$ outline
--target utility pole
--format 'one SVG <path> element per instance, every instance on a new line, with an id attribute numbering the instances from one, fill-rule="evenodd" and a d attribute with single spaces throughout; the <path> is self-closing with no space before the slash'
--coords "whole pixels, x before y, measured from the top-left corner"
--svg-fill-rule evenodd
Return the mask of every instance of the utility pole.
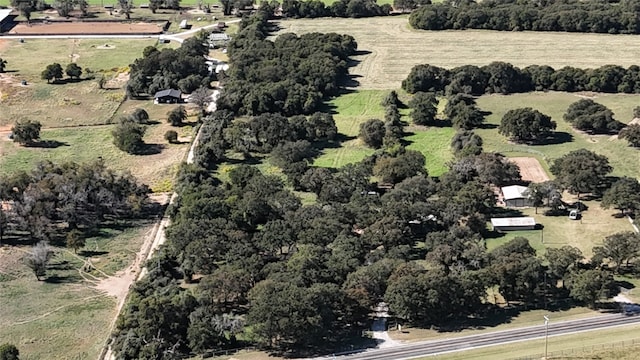
<path id="1" fill-rule="evenodd" d="M 548 329 L 549 317 L 546 315 L 544 315 L 545 325 L 545 353 L 544 358 L 545 360 L 547 359 L 548 351 Z"/>

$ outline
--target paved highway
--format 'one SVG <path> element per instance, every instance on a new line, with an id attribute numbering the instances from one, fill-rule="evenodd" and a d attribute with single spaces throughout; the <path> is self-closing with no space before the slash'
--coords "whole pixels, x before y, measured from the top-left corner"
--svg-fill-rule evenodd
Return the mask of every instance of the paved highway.
<path id="1" fill-rule="evenodd" d="M 526 327 L 447 339 L 412 343 L 391 348 L 362 350 L 364 351 L 337 355 L 334 358 L 346 360 L 399 360 L 412 359 L 445 353 L 461 351 L 490 346 L 522 341 L 544 338 L 545 334 L 545 325 Z M 620 314 L 615 314 L 577 320 L 549 323 L 549 336 L 556 336 L 640 323 L 640 316 L 624 316 Z M 325 358 L 333 358 L 333 355 Z"/>

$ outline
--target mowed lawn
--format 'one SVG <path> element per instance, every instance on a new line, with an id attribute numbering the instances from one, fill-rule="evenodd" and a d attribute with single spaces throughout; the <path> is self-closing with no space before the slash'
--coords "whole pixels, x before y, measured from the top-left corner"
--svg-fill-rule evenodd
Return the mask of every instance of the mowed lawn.
<path id="1" fill-rule="evenodd" d="M 487 95 L 480 97 L 477 101 L 480 109 L 492 112 L 486 119 L 487 124 L 499 125 L 504 114 L 509 110 L 521 107 L 530 107 L 550 116 L 557 124 L 557 131 L 563 138 L 571 141 L 553 144 L 528 146 L 512 143 L 505 137 L 499 134 L 497 128 L 489 129 L 476 129 L 476 133 L 483 138 L 485 151 L 494 151 L 502 153 L 508 156 L 533 156 L 543 161 L 543 168 L 549 166 L 554 159 L 558 158 L 571 151 L 583 148 L 590 150 L 607 157 L 614 170 L 612 175 L 621 176 L 629 176 L 640 178 L 640 150 L 628 146 L 628 142 L 609 135 L 591 135 L 574 130 L 563 118 L 568 106 L 584 97 L 588 97 L 610 108 L 615 114 L 615 118 L 624 123 L 630 122 L 633 117 L 633 108 L 640 105 L 640 101 L 637 95 L 622 94 L 539 92 L 509 95 Z"/>
<path id="2" fill-rule="evenodd" d="M 146 39 L 142 40 L 132 39 L 122 40 L 108 39 L 27 39 L 22 44 L 16 39 L 0 40 L 0 57 L 7 61 L 6 73 L 0 76 L 0 110 L 3 115 L 0 119 L 0 127 L 12 124 L 15 120 L 22 119 L 38 120 L 46 127 L 53 127 L 104 124 L 110 120 L 117 109 L 124 96 L 123 86 L 128 78 L 122 74 L 128 71 L 128 65 L 141 56 L 144 47 L 156 45 L 157 40 Z M 84 69 L 84 73 L 80 81 L 49 84 L 39 77 L 48 64 L 59 63 L 64 69 L 72 60 Z M 99 89 L 97 78 L 103 75 L 108 79 L 105 89 Z M 96 72 L 96 79 L 90 80 L 86 79 L 86 69 Z M 23 80 L 27 82 L 26 86 L 20 85 Z"/>
<path id="3" fill-rule="evenodd" d="M 449 68 L 468 64 L 485 65 L 493 61 L 505 61 L 521 67 L 533 64 L 548 65 L 556 68 L 567 66 L 586 68 L 612 64 L 627 66 L 637 64 L 640 57 L 640 37 L 632 35 L 619 35 L 551 32 L 506 32 L 475 30 L 455 31 L 424 31 L 411 29 L 408 23 L 408 15 L 400 16 L 380 17 L 360 19 L 301 19 L 280 21 L 281 33 L 294 32 L 299 34 L 311 32 L 335 32 L 353 35 L 358 44 L 358 49 L 367 53 L 354 57 L 359 62 L 351 69 L 351 73 L 362 76 L 356 79 L 360 84 L 360 89 L 394 89 L 399 88 L 413 66 L 420 64 L 431 64 Z"/>
<path id="4" fill-rule="evenodd" d="M 329 103 L 330 110 L 335 112 L 334 117 L 339 133 L 345 138 L 339 147 L 323 149 L 322 154 L 315 162 L 316 166 L 339 168 L 347 164 L 357 162 L 374 153 L 374 149 L 368 147 L 357 138 L 360 124 L 370 119 L 379 119 L 384 121 L 384 109 L 380 103 L 389 91 L 375 90 L 362 90 L 349 93 L 336 98 Z M 407 135 L 404 139 L 408 142 L 407 148 L 422 152 L 426 158 L 426 166 L 430 175 L 438 176 L 446 171 L 445 163 L 451 159 L 450 142 L 455 131 L 451 128 L 435 128 L 409 126 L 405 128 Z M 410 122 L 409 111 L 403 109 L 403 121 Z"/>

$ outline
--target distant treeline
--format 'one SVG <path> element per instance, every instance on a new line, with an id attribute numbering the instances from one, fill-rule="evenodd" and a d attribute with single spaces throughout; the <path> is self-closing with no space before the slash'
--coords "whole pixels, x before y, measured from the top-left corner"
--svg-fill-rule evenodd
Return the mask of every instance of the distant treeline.
<path id="1" fill-rule="evenodd" d="M 567 66 L 557 70 L 549 66 L 543 65 L 532 65 L 521 69 L 508 63 L 500 62 L 494 62 L 485 66 L 464 65 L 450 70 L 428 64 L 414 66 L 406 79 L 402 82 L 402 88 L 411 94 L 419 91 L 452 94 L 462 93 L 476 95 L 481 95 L 487 93 L 500 93 L 505 94 L 535 91 L 564 91 L 568 92 L 587 91 L 611 93 L 640 93 L 640 67 L 635 65 L 625 68 L 615 65 L 607 65 L 593 69 L 583 69 Z"/>
<path id="2" fill-rule="evenodd" d="M 284 0 L 282 3 L 282 15 L 287 17 L 298 18 L 338 17 L 348 17 L 355 18 L 381 16 L 388 16 L 393 9 L 390 4 L 385 4 L 379 5 L 373 0 L 339 0 L 328 6 L 322 1 L 318 0 L 302 1 L 296 0 Z"/>
<path id="3" fill-rule="evenodd" d="M 469 0 L 460 0 L 422 6 L 411 14 L 409 22 L 414 28 L 428 30 L 463 29 L 477 29 L 519 31 L 552 31 L 638 34 L 640 30 L 640 18 L 637 14 L 640 10 L 640 0 L 625 0 L 612 2 L 593 0 L 582 1 L 574 0 L 552 0 L 530 1 L 502 0 L 490 0 L 477 3 Z"/>

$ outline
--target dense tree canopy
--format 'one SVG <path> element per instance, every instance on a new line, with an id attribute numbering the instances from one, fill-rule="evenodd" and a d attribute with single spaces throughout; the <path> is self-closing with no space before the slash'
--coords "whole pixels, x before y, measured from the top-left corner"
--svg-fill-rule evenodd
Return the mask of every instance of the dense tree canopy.
<path id="1" fill-rule="evenodd" d="M 573 0 L 538 2 L 520 2 L 509 0 L 505 1 L 477 2 L 471 1 L 438 3 L 422 6 L 411 14 L 409 21 L 414 28 L 428 30 L 463 29 L 483 29 L 507 31 L 561 31 L 572 32 L 621 33 L 639 34 L 640 30 L 640 22 L 636 16 L 638 1 L 626 1 L 618 3 Z"/>
<path id="2" fill-rule="evenodd" d="M 269 26 L 265 19 L 252 18 L 252 23 L 246 22 L 242 29 L 229 45 L 228 53 L 232 66 L 223 82 L 224 89 L 217 103 L 219 109 L 227 109 L 239 114 L 256 115 L 267 113 L 280 113 L 287 116 L 299 114 L 310 114 L 316 112 L 324 97 L 338 94 L 340 82 L 347 76 L 347 61 L 349 56 L 354 54 L 357 45 L 353 37 L 347 35 L 310 33 L 299 36 L 292 33 L 280 35 L 273 41 L 266 39 Z"/>
<path id="3" fill-rule="evenodd" d="M 451 94 L 460 94 L 481 95 L 487 93 L 500 93 L 504 94 L 554 90 L 571 92 L 584 91 L 615 93 L 640 93 L 640 67 L 635 65 L 625 69 L 619 66 L 606 65 L 596 69 L 581 69 L 567 66 L 559 69 L 554 69 L 545 65 L 533 65 L 521 69 L 508 63 L 500 62 L 494 62 L 488 65 L 480 67 L 468 65 L 447 69 L 431 65 L 415 65 L 402 83 L 402 88 L 409 93 L 414 93 L 419 91 Z"/>
<path id="4" fill-rule="evenodd" d="M 622 129 L 619 133 L 619 138 L 628 141 L 631 146 L 638 148 L 640 148 L 640 124 L 631 124 Z"/>
<path id="5" fill-rule="evenodd" d="M 500 133 L 518 142 L 538 142 L 547 138 L 556 127 L 556 123 L 547 115 L 543 114 L 538 111 L 531 108 L 518 108 L 520 109 L 509 110 L 503 117 L 499 129 Z"/>
<path id="6" fill-rule="evenodd" d="M 392 7 L 388 4 L 378 5 L 375 0 L 339 0 L 326 7 L 324 2 L 317 0 L 306 1 L 294 0 L 284 0 L 282 4 L 282 15 L 293 18 L 341 17 L 347 17 L 356 18 L 378 16 L 385 16 L 390 14 Z"/>
<path id="7" fill-rule="evenodd" d="M 128 359 L 196 356 L 213 351 L 254 345 L 271 352 L 308 356 L 340 348 L 368 328 L 370 311 L 384 300 L 397 320 L 421 326 L 438 326 L 451 322 L 502 310 L 487 299 L 489 289 L 496 289 L 508 302 L 517 301 L 527 306 L 538 306 L 548 300 L 567 299 L 567 291 L 548 291 L 557 288 L 557 276 L 544 276 L 551 271 L 538 257 L 526 238 L 514 239 L 490 252 L 485 248 L 486 222 L 495 211 L 496 198 L 492 187 L 521 181 L 518 167 L 499 153 L 481 153 L 481 140 L 470 131 L 461 132 L 459 149 L 464 152 L 437 180 L 429 177 L 425 168 L 425 157 L 419 152 L 405 149 L 401 140 L 403 132 L 397 94 L 385 98 L 385 119 L 363 122 L 361 137 L 380 149 L 360 161 L 337 168 L 316 167 L 309 158 L 334 140 L 338 132 L 331 114 L 314 112 L 323 97 L 336 94 L 338 74 L 346 74 L 346 61 L 356 48 L 352 37 L 331 34 L 283 35 L 266 42 L 269 26 L 261 9 L 258 16 L 242 20 L 241 30 L 228 49 L 232 64 L 217 111 L 202 118 L 201 137 L 194 153 L 194 164 L 180 166 L 175 185 L 177 196 L 166 212 L 171 216 L 163 249 L 148 264 L 148 276 L 136 284 L 114 330 L 113 348 L 119 358 Z M 519 84 L 508 77 L 474 74 L 461 78 L 459 86 L 475 89 L 478 81 L 490 82 L 494 90 Z M 575 274 L 579 258 L 557 255 L 553 271 L 566 277 Z M 460 103 L 471 107 L 469 98 L 459 97 Z M 299 7 L 321 7 L 311 2 Z M 353 7 L 367 3 L 350 1 Z"/>
<path id="8" fill-rule="evenodd" d="M 178 83 L 183 79 L 198 77 L 199 81 L 189 90 L 194 90 L 203 85 L 208 85 L 211 79 L 207 66 L 203 60 L 203 56 L 208 53 L 208 48 L 205 44 L 207 33 L 200 33 L 193 37 L 185 40 L 181 47 L 176 49 L 168 48 L 152 51 L 145 50 L 143 57 L 135 60 L 130 66 L 130 78 L 126 87 L 127 94 L 134 97 L 147 94 L 153 96 L 157 91 L 181 88 Z"/>
<path id="9" fill-rule="evenodd" d="M 594 133 L 615 133 L 624 127 L 624 124 L 618 121 L 613 118 L 613 112 L 605 106 L 595 102 L 590 99 L 582 99 L 570 105 L 565 114 L 564 119 L 577 129 Z"/>
<path id="10" fill-rule="evenodd" d="M 602 191 L 603 186 L 606 186 L 606 177 L 612 170 L 607 158 L 585 149 L 579 149 L 571 152 L 553 161 L 550 170 L 556 177 L 556 181 L 568 190 L 578 194 L 596 192 Z"/>
<path id="11" fill-rule="evenodd" d="M 606 209 L 613 207 L 619 210 L 624 214 L 625 210 L 628 210 L 634 213 L 636 210 L 640 209 L 640 184 L 637 179 L 628 177 L 623 177 L 612 184 L 612 186 L 604 192 L 601 203 L 601 206 Z"/>
<path id="12" fill-rule="evenodd" d="M 12 127 L 11 132 L 12 130 L 13 141 L 18 143 L 22 145 L 29 145 L 36 141 L 40 139 L 41 123 L 37 121 L 24 120 L 20 120 Z"/>
<path id="13" fill-rule="evenodd" d="M 640 236 L 633 232 L 621 232 L 606 237 L 603 242 L 603 246 L 594 248 L 594 258 L 602 260 L 607 259 L 613 263 L 617 271 L 619 272 L 623 263 L 628 267 L 630 261 L 640 255 Z"/>
<path id="14" fill-rule="evenodd" d="M 21 172 L 14 175 L 0 178 L 0 201 L 11 201 L 13 205 L 9 209 L 3 210 L 6 222 L 0 222 L 0 235 L 5 229 L 12 232 L 25 230 L 33 240 L 57 240 L 65 237 L 67 233 L 73 230 L 81 230 L 83 234 L 91 231 L 100 224 L 108 220 L 129 217 L 139 214 L 146 202 L 148 188 L 137 184 L 136 180 L 129 174 L 121 174 L 107 168 L 102 161 L 84 164 L 68 163 L 56 165 L 50 162 L 39 163 L 31 172 Z"/>
<path id="15" fill-rule="evenodd" d="M 433 93 L 416 92 L 408 104 L 412 110 L 411 117 L 414 123 L 418 125 L 432 125 L 436 124 L 436 118 L 438 101 L 436 97 Z"/>

